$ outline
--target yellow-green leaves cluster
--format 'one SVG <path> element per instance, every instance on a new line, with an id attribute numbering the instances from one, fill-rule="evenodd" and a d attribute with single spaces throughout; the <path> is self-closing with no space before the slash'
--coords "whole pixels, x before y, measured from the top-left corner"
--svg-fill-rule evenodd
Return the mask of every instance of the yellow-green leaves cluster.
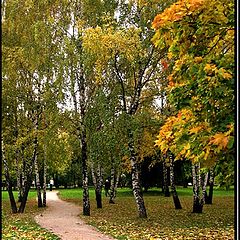
<path id="1" fill-rule="evenodd" d="M 94 28 L 90 28 L 85 31 L 83 38 L 83 46 L 87 54 L 92 55 L 93 64 L 95 64 L 96 72 L 98 74 L 98 78 L 101 79 L 104 68 L 108 65 L 110 61 L 114 61 L 114 58 L 117 57 L 123 58 L 131 64 L 137 56 L 141 55 L 141 46 L 139 34 L 140 30 L 136 28 L 132 28 L 120 30 L 116 30 L 112 28 L 103 29 L 99 27 Z"/>
<path id="2" fill-rule="evenodd" d="M 207 166 L 211 166 L 217 159 L 218 154 L 232 147 L 233 141 L 233 125 L 228 126 L 229 130 L 223 133 L 217 133 L 212 136 L 211 133 L 212 129 L 208 122 L 199 122 L 199 119 L 196 118 L 191 110 L 187 109 L 183 109 L 175 116 L 169 117 L 163 126 L 162 126 L 155 142 L 162 152 L 165 153 L 169 150 L 176 155 L 176 160 L 181 159 L 189 159 L 193 162 L 200 162 Z"/>

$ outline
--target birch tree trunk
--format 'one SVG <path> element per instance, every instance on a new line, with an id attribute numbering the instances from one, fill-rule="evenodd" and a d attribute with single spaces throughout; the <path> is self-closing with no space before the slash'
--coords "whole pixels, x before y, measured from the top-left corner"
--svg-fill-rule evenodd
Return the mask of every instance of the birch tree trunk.
<path id="1" fill-rule="evenodd" d="M 86 136 L 86 132 L 84 127 L 82 130 L 81 142 L 82 146 L 81 153 L 82 151 L 82 168 L 83 186 L 83 215 L 88 216 L 90 216 L 90 206 L 89 195 L 88 182 L 88 178 L 87 161 L 87 149 Z"/>
<path id="2" fill-rule="evenodd" d="M 137 206 L 140 219 L 141 218 L 147 218 L 147 214 L 144 202 L 142 191 L 140 184 L 139 171 L 137 162 L 136 155 L 134 148 L 134 144 L 133 135 L 130 129 L 129 134 L 129 141 L 128 146 L 130 153 L 130 158 L 132 173 L 132 182 L 133 192 Z"/>
<path id="3" fill-rule="evenodd" d="M 36 178 L 36 185 L 37 193 L 38 205 L 39 209 L 41 207 L 43 207 L 42 199 L 41 190 L 40 178 L 39 174 L 38 161 L 38 151 L 36 151 L 36 153 L 34 161 L 35 176 Z M 37 118 L 36 123 L 35 129 L 38 130 L 38 120 Z M 38 145 L 38 141 L 36 137 L 36 145 Z"/>
<path id="4" fill-rule="evenodd" d="M 207 204 L 212 204 L 213 195 L 214 179 L 214 171 L 212 168 L 209 172 L 209 193 L 206 197 L 205 202 Z"/>
<path id="5" fill-rule="evenodd" d="M 17 172 L 17 180 L 18 196 L 18 202 L 21 202 L 22 200 L 23 191 L 22 186 L 22 170 L 20 166 L 19 159 L 19 152 L 17 152 L 16 164 L 17 166 L 16 165 L 17 170 L 16 168 Z"/>
<path id="6" fill-rule="evenodd" d="M 164 157 L 164 161 L 162 162 L 163 168 L 163 184 L 164 196 L 166 197 L 170 197 L 170 193 L 168 183 L 168 175 L 167 168 L 165 160 L 166 160 L 166 157 Z"/>
<path id="7" fill-rule="evenodd" d="M 205 204 L 206 194 L 206 188 L 207 186 L 209 173 L 207 171 L 205 174 L 203 183 L 202 188 L 202 200 L 201 198 L 202 204 Z"/>
<path id="8" fill-rule="evenodd" d="M 4 150 L 2 146 L 2 156 L 4 167 L 4 172 L 6 180 L 7 185 L 7 189 L 9 197 L 12 213 L 17 213 L 17 207 L 16 203 L 12 190 L 12 182 L 10 177 L 8 165 L 4 155 Z"/>
<path id="9" fill-rule="evenodd" d="M 31 186 L 32 180 L 31 173 L 31 175 L 28 176 L 26 182 L 25 180 L 25 184 L 23 188 L 24 189 L 22 201 L 18 210 L 18 213 L 22 213 L 24 212 L 27 200 L 29 191 Z"/>
<path id="10" fill-rule="evenodd" d="M 22 201 L 18 210 L 18 213 L 23 213 L 25 209 L 26 204 L 28 195 L 32 182 L 33 175 L 33 171 L 35 160 L 37 156 L 37 148 L 38 142 L 36 137 L 34 140 L 34 146 L 33 155 L 31 161 L 27 164 L 25 161 L 24 165 L 24 169 L 25 169 L 24 173 L 25 173 L 24 177 L 23 192 L 23 196 Z"/>
<path id="11" fill-rule="evenodd" d="M 182 207 L 179 199 L 178 196 L 175 185 L 174 174 L 174 166 L 173 157 L 171 153 L 169 156 L 170 163 L 169 161 L 170 175 L 170 180 L 171 190 L 172 194 L 175 207 L 175 209 L 182 209 Z"/>
<path id="12" fill-rule="evenodd" d="M 35 168 L 36 185 L 37 193 L 38 205 L 39 209 L 41 207 L 43 207 L 43 205 L 41 191 L 40 177 L 39 175 L 38 160 L 38 153 L 36 153 L 36 156 L 34 164 Z"/>
<path id="13" fill-rule="evenodd" d="M 200 165 L 198 162 L 197 164 L 193 164 L 192 167 L 193 186 L 193 213 L 202 213 L 203 207 L 203 201 L 201 200 L 200 193 L 201 177 L 200 176 Z"/>
<path id="14" fill-rule="evenodd" d="M 118 191 L 116 191 L 119 184 L 120 176 L 120 172 L 118 172 L 117 175 L 115 185 L 115 192 L 114 197 L 116 197 L 116 192 Z"/>
<path id="15" fill-rule="evenodd" d="M 46 195 L 47 183 L 46 179 L 47 171 L 47 164 L 46 149 L 46 143 L 44 143 L 44 157 L 43 162 L 44 160 L 43 167 L 43 207 L 46 207 L 47 203 L 46 205 Z"/>
<path id="16" fill-rule="evenodd" d="M 91 168 L 92 178 L 95 189 L 96 189 L 96 179 L 94 165 L 92 161 L 91 166 Z"/>
<path id="17" fill-rule="evenodd" d="M 114 197 L 115 181 L 115 170 L 113 166 L 111 169 L 110 184 L 110 192 L 109 197 L 110 195 L 109 203 L 113 204 L 115 203 L 114 201 Z"/>
<path id="18" fill-rule="evenodd" d="M 111 169 L 111 174 L 110 189 L 110 196 L 109 203 L 113 203 L 113 204 L 115 203 L 114 200 L 116 197 L 117 189 L 119 181 L 120 175 L 119 171 L 116 175 L 116 172 L 114 168 Z"/>
<path id="19" fill-rule="evenodd" d="M 92 176 L 95 189 L 95 193 L 96 199 L 97 208 L 102 208 L 102 189 L 103 183 L 102 170 L 100 165 L 98 162 L 96 173 L 95 175 L 94 166 L 93 162 L 91 168 L 92 172 Z"/>

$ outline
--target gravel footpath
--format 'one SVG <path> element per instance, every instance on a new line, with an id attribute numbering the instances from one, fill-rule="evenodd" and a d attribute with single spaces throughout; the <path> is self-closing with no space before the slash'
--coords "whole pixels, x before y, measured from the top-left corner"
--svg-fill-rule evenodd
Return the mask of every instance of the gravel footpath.
<path id="1" fill-rule="evenodd" d="M 63 240 L 113 240 L 113 238 L 105 235 L 101 233 L 93 227 L 88 225 L 81 220 L 78 216 L 81 212 L 80 207 L 74 204 L 59 199 L 57 195 L 57 191 L 47 191 L 47 209 L 41 214 L 35 217 L 36 222 L 43 228 L 45 228 L 57 235 Z"/>

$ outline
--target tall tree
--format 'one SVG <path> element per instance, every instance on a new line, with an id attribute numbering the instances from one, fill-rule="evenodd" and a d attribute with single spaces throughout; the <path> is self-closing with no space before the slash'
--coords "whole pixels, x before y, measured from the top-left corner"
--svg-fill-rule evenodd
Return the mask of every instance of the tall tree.
<path id="1" fill-rule="evenodd" d="M 162 13 L 156 16 L 153 22 L 153 26 L 156 31 L 153 41 L 159 49 L 168 47 L 168 62 L 171 73 L 168 78 L 168 101 L 175 109 L 175 113 L 169 117 L 162 127 L 158 136 L 157 144 L 163 152 L 169 150 L 174 153 L 177 159 L 185 158 L 191 160 L 193 165 L 194 199 L 200 198 L 198 190 L 200 186 L 199 178 L 200 174 L 200 167 L 213 166 L 219 159 L 227 159 L 234 154 L 234 139 L 233 135 L 234 127 L 234 104 L 233 100 L 234 86 L 234 48 L 233 44 L 234 36 L 234 10 L 232 1 L 206 0 L 183 1 L 181 0 L 167 9 Z M 193 211 L 199 212 L 203 211 L 198 206 L 198 199 L 194 205 Z"/>
<path id="2" fill-rule="evenodd" d="M 39 156 L 39 140 L 41 133 L 41 129 L 37 127 L 41 125 L 43 106 L 43 99 L 45 97 L 58 99 L 58 94 L 56 90 L 59 84 L 55 82 L 53 70 L 54 64 L 53 58 L 58 49 L 57 39 L 60 37 L 55 35 L 54 24 L 53 18 L 57 15 L 56 5 L 55 1 L 47 4 L 43 1 L 39 1 L 35 4 L 32 2 L 17 2 L 12 0 L 4 2 L 3 7 L 3 76 L 4 80 L 3 82 L 4 116 L 5 116 L 3 124 L 4 128 L 4 135 L 3 140 L 4 142 L 7 162 L 10 166 L 11 159 L 18 159 L 17 168 L 21 170 L 23 183 L 23 198 L 18 212 L 23 212 L 26 204 L 28 192 L 32 182 L 34 165 L 37 155 Z M 18 134 L 15 138 L 13 132 L 6 126 L 10 123 L 11 119 L 16 119 Z M 10 152 L 16 153 L 9 155 Z M 51 85 L 52 89 L 48 90 Z M 8 144 L 12 144 L 13 148 Z"/>
<path id="3" fill-rule="evenodd" d="M 81 149 L 81 157 L 83 188 L 83 215 L 90 215 L 90 206 L 88 186 L 88 156 L 87 121 L 87 113 L 91 103 L 91 99 L 94 94 L 96 86 L 97 78 L 94 73 L 94 69 L 91 64 L 91 59 L 84 49 L 82 43 L 85 29 L 105 23 L 112 19 L 114 12 L 112 7 L 116 3 L 113 1 L 83 1 L 79 2 L 68 0 L 70 1 L 66 1 L 65 9 L 61 14 L 62 21 L 57 26 L 59 32 L 63 35 L 61 52 L 64 57 L 61 61 L 60 59 L 62 73 L 58 74 L 59 79 L 63 80 L 64 85 L 67 92 L 65 96 L 66 98 L 66 102 L 73 102 L 72 107 L 73 114 L 72 118 L 76 127 L 75 128 L 76 135 L 79 143 L 79 149 Z M 70 92 L 70 98 L 67 97 Z"/>
<path id="4" fill-rule="evenodd" d="M 144 102 L 150 98 L 159 94 L 159 89 L 162 83 L 160 81 L 162 67 L 159 60 L 163 58 L 164 51 L 160 52 L 152 46 L 150 40 L 153 36 L 153 32 L 151 28 L 149 19 L 153 19 L 154 14 L 161 9 L 161 3 L 157 4 L 153 1 L 129 1 L 128 3 L 121 1 L 117 10 L 119 17 L 116 16 L 116 21 L 107 28 L 89 28 L 86 32 L 83 38 L 83 47 L 88 50 L 88 54 L 92 56 L 93 62 L 95 62 L 96 75 L 101 83 L 104 79 L 115 82 L 119 90 L 119 100 L 121 103 L 121 107 L 120 111 L 125 121 L 125 128 L 128 139 L 128 151 L 132 172 L 132 179 L 133 191 L 139 214 L 139 217 L 146 218 L 147 214 L 141 189 L 137 154 L 134 139 L 135 134 L 133 130 L 134 118 Z"/>

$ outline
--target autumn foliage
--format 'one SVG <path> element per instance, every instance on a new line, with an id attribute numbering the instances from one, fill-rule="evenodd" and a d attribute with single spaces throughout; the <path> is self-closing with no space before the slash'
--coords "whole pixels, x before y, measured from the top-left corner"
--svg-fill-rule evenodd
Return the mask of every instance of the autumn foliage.
<path id="1" fill-rule="evenodd" d="M 170 7 L 166 9 L 165 10 L 162 14 L 158 14 L 155 18 L 152 24 L 153 28 L 156 30 L 168 24 L 172 24 L 172 22 L 176 21 L 181 20 L 184 16 L 192 14 L 195 10 L 199 9 L 204 3 L 204 0 L 181 0 L 177 2 Z"/>
<path id="2" fill-rule="evenodd" d="M 234 152 L 234 57 L 234 19 L 233 2 L 216 0 L 211 1 L 207 0 L 192 0 L 184 1 L 180 0 L 164 11 L 156 16 L 152 24 L 156 32 L 152 40 L 156 47 L 160 49 L 167 48 L 171 71 L 168 77 L 168 86 L 166 90 L 168 94 L 168 101 L 172 107 L 173 113 L 166 121 L 160 130 L 156 144 L 160 148 L 162 152 L 171 151 L 175 154 L 177 159 L 187 158 L 195 162 L 203 162 L 207 165 L 211 165 L 219 159 L 225 158 Z"/>

